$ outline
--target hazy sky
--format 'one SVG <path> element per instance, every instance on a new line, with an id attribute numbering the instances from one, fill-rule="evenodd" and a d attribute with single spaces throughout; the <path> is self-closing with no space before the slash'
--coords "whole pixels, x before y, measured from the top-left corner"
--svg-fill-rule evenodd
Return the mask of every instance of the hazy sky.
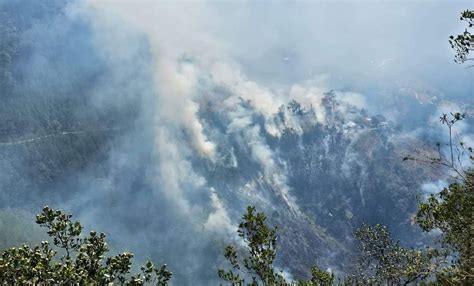
<path id="1" fill-rule="evenodd" d="M 472 80 L 473 72 L 467 70 L 453 62 L 453 53 L 448 42 L 448 36 L 463 31 L 467 25 L 459 20 L 459 14 L 463 9 L 472 8 L 472 3 L 449 1 L 421 1 L 417 3 L 410 1 L 395 1 L 391 3 L 375 1 L 356 3 L 352 1 L 338 2 L 302 2 L 298 1 L 273 3 L 251 2 L 245 4 L 223 3 L 215 5 L 217 18 L 211 20 L 216 31 L 227 43 L 232 51 L 249 73 L 269 81 L 289 81 L 300 80 L 315 74 L 327 73 L 342 86 L 349 85 L 355 88 L 365 88 L 378 85 L 381 81 L 388 85 L 392 81 L 422 81 L 446 93 L 461 95 Z"/>
<path id="2" fill-rule="evenodd" d="M 472 94 L 473 71 L 453 62 L 454 54 L 448 43 L 449 35 L 461 33 L 467 25 L 459 20 L 460 11 L 472 7 L 472 2 L 465 1 L 285 1 L 108 1 L 95 0 L 90 2 L 108 7 L 126 7 L 128 13 L 146 13 L 155 31 L 176 34 L 197 40 L 207 37 L 219 45 L 221 50 L 238 63 L 249 78 L 275 86 L 293 83 L 322 75 L 328 76 L 334 87 L 353 89 L 362 93 L 372 92 L 379 87 L 396 87 L 414 84 L 428 86 L 449 96 L 469 98 Z M 167 11 L 164 17 L 158 11 Z"/>

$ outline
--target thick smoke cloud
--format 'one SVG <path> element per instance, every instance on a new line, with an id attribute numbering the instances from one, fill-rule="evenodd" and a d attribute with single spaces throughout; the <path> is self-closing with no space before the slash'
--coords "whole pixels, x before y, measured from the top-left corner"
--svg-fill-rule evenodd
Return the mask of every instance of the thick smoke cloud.
<path id="1" fill-rule="evenodd" d="M 32 92 L 44 83 L 40 90 L 55 90 L 54 96 L 61 97 L 80 89 L 87 101 L 86 108 L 76 107 L 78 114 L 88 108 L 103 116 L 96 120 L 104 125 L 92 130 L 88 126 L 88 115 L 77 115 L 77 123 L 50 134 L 34 134 L 21 139 L 9 138 L 3 143 L 17 146 L 73 135 L 107 132 L 115 134 L 97 163 L 103 169 L 87 166 L 62 178 L 55 186 L 71 191 L 65 198 L 48 200 L 74 213 L 90 228 L 96 228 L 109 233 L 114 246 L 137 252 L 138 259 L 151 258 L 169 263 L 175 274 L 176 283 L 208 285 L 215 282 L 222 245 L 237 240 L 235 232 L 237 223 L 246 205 L 255 204 L 275 221 L 289 221 L 286 233 L 310 237 L 312 241 L 329 241 L 332 248 L 321 252 L 330 258 L 323 266 L 330 266 L 337 258 L 336 248 L 344 249 L 309 218 L 299 203 L 287 164 L 275 144 L 290 130 L 300 137 L 290 147 L 295 150 L 304 150 L 302 138 L 306 131 L 316 128 L 337 129 L 335 115 L 343 117 L 342 133 L 352 141 L 345 154 L 343 170 L 346 177 L 356 176 L 362 205 L 366 205 L 366 176 L 371 172 L 368 165 L 360 162 L 376 156 L 370 153 L 364 158 L 354 155 L 358 139 L 367 136 L 368 130 L 361 130 L 360 114 L 381 114 L 410 132 L 391 141 L 407 140 L 423 135 L 418 127 L 433 120 L 439 111 L 454 108 L 452 100 L 470 100 L 469 82 L 473 74 L 452 63 L 452 53 L 447 44 L 447 36 L 463 29 L 457 21 L 459 11 L 468 7 L 467 3 L 412 4 L 368 2 L 362 5 L 346 2 L 331 4 L 327 2 L 226 2 L 114 1 L 88 0 L 68 3 L 64 13 L 50 22 L 42 20 L 26 31 L 22 37 L 38 43 L 31 56 L 20 65 L 25 81 L 24 89 Z M 318 160 L 330 157 L 335 139 L 328 135 L 321 142 L 324 153 Z M 332 89 L 339 104 L 329 111 L 324 102 Z M 423 184 L 422 191 L 431 193 L 445 181 Z M 293 101 L 299 103 L 300 111 L 287 108 Z M 465 135 L 471 132 L 468 125 L 459 125 Z M 444 140 L 442 131 L 429 135 Z M 331 196 L 331 188 L 316 191 Z M 77 82 L 87 83 L 87 88 L 73 86 Z M 279 264 L 285 271 L 288 266 L 283 259 Z M 369 125 L 371 118 L 367 115 L 363 124 Z M 352 213 L 346 209 L 343 216 L 352 217 Z M 407 103 L 416 103 L 412 109 L 406 108 Z M 52 46 L 53 42 L 66 43 L 62 46 Z M 35 205 L 43 205 L 45 201 L 38 200 Z M 354 164 L 362 171 L 356 174 Z M 192 279 L 199 274 L 200 281 Z"/>

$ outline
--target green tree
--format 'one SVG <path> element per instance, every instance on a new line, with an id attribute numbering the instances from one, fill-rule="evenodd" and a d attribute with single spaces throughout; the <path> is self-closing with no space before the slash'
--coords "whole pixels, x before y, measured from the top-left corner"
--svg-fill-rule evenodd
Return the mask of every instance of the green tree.
<path id="1" fill-rule="evenodd" d="M 471 167 L 466 170 L 463 166 L 463 157 L 468 157 L 472 164 L 474 160 L 473 146 L 467 146 L 462 142 L 454 145 L 452 131 L 454 124 L 465 118 L 464 114 L 457 112 L 450 115 L 443 114 L 440 118 L 440 122 L 448 127 L 449 135 L 449 160 L 442 152 L 438 143 L 439 157 L 419 157 L 407 156 L 403 160 L 413 160 L 431 164 L 437 164 L 448 168 L 457 174 L 454 182 L 437 194 L 432 194 L 427 200 L 420 203 L 416 217 L 416 221 L 424 231 L 440 230 L 442 232 L 440 241 L 441 245 L 439 256 L 444 258 L 448 266 L 436 273 L 437 283 L 453 285 L 474 285 L 474 171 Z M 474 37 L 470 30 L 474 25 L 474 10 L 466 10 L 461 13 L 460 21 L 465 21 L 468 25 L 464 32 L 456 36 L 450 36 L 449 42 L 456 53 L 455 60 L 458 64 L 474 60 L 470 55 L 474 48 Z"/>
<path id="2" fill-rule="evenodd" d="M 224 255 L 230 265 L 230 270 L 220 269 L 218 271 L 219 277 L 232 285 L 326 285 L 332 285 L 335 277 L 330 273 L 325 272 L 316 267 L 312 267 L 312 278 L 308 281 L 301 281 L 297 282 L 285 280 L 281 273 L 276 270 L 273 264 L 277 254 L 277 227 L 271 227 L 266 224 L 266 215 L 262 212 L 257 212 L 255 207 L 249 206 L 240 223 L 238 229 L 238 235 L 245 244 L 241 258 L 238 253 L 237 249 L 231 245 L 225 247 Z M 251 281 L 246 283 L 244 279 L 250 279 Z"/>
<path id="3" fill-rule="evenodd" d="M 393 240 L 388 232 L 387 227 L 379 224 L 373 225 L 368 225 L 364 224 L 355 230 L 354 235 L 359 243 L 359 254 L 355 273 L 351 275 L 346 279 L 345 284 L 352 285 L 406 285 L 412 283 L 418 283 L 431 275 L 435 269 L 435 263 L 432 262 L 437 253 L 436 249 L 423 251 L 401 247 L 398 241 Z"/>
<path id="4" fill-rule="evenodd" d="M 71 220 L 72 215 L 44 206 L 42 213 L 36 216 L 36 222 L 41 226 L 47 228 L 47 233 L 58 250 L 54 250 L 47 240 L 32 248 L 25 244 L 20 247 L 8 249 L 2 252 L 0 259 L 0 284 L 13 285 L 26 285 L 48 284 L 60 285 L 71 284 L 101 284 L 118 283 L 122 285 L 142 285 L 147 284 L 160 285 L 166 285 L 171 278 L 171 273 L 166 269 L 166 265 L 157 268 L 150 260 L 141 268 L 141 272 L 134 275 L 129 274 L 132 264 L 133 253 L 126 252 L 112 257 L 106 257 L 108 250 L 105 234 L 92 231 L 85 237 L 81 236 L 83 228 L 79 222 Z"/>
<path id="5" fill-rule="evenodd" d="M 463 182 L 455 182 L 448 187 L 443 189 L 440 193 L 431 195 L 426 202 L 420 203 L 419 210 L 416 218 L 418 223 L 424 231 L 429 231 L 437 229 L 442 231 L 441 241 L 443 249 L 446 249 L 452 259 L 448 267 L 437 273 L 438 281 L 451 284 L 474 285 L 474 181 L 474 171 L 470 170 L 465 173 Z"/>
<path id="6" fill-rule="evenodd" d="M 316 266 L 311 267 L 311 272 L 312 278 L 308 281 L 300 281 L 296 284 L 299 286 L 310 286 L 317 285 L 326 286 L 333 285 L 335 281 L 335 277 L 333 273 L 330 273 L 322 270 Z"/>
<path id="7" fill-rule="evenodd" d="M 452 184 L 438 193 L 430 195 L 427 200 L 420 202 L 416 218 L 418 225 L 426 232 L 437 230 L 441 231 L 437 255 L 440 267 L 436 272 L 437 282 L 444 284 L 465 285 L 474 285 L 474 253 L 473 249 L 474 239 L 474 171 L 471 166 L 474 159 L 473 148 L 462 142 L 453 143 L 453 126 L 465 118 L 464 114 L 457 112 L 449 115 L 443 114 L 440 118 L 440 122 L 447 127 L 447 131 L 449 136 L 448 151 L 444 152 L 438 143 L 438 156 L 415 157 L 409 156 L 405 158 L 428 164 L 435 164 L 445 168 L 451 173 L 455 174 L 452 178 Z"/>
<path id="8" fill-rule="evenodd" d="M 470 31 L 474 24 L 474 10 L 466 10 L 461 13 L 460 20 L 467 22 L 468 26 L 463 33 L 456 36 L 451 36 L 449 41 L 452 48 L 456 51 L 455 61 L 458 63 L 464 63 L 467 61 L 473 61 L 474 58 L 470 57 L 470 53 L 474 50 L 474 35 L 472 35 Z"/>
<path id="9" fill-rule="evenodd" d="M 231 265 L 231 269 L 227 271 L 219 269 L 218 273 L 219 277 L 233 285 L 241 285 L 245 284 L 244 280 L 244 276 L 251 276 L 252 281 L 249 285 L 259 285 L 259 283 L 265 285 L 286 284 L 281 274 L 274 270 L 273 262 L 276 256 L 277 238 L 277 227 L 270 227 L 265 224 L 266 218 L 265 213 L 257 213 L 255 207 L 249 206 L 246 213 L 243 217 L 243 221 L 239 224 L 238 231 L 239 236 L 247 246 L 248 255 L 245 255 L 240 261 L 235 247 L 230 245 L 226 246 L 224 255 Z"/>

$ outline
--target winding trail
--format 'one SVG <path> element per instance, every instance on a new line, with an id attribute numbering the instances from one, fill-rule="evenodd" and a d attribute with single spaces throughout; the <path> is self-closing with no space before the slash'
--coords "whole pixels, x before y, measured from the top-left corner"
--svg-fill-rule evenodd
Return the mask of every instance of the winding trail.
<path id="1" fill-rule="evenodd" d="M 104 132 L 119 131 L 123 129 L 121 128 L 111 128 L 107 129 L 90 130 L 76 131 L 69 131 L 53 133 L 37 137 L 26 139 L 8 142 L 0 142 L 0 146 L 8 146 L 24 144 L 30 143 L 38 141 L 41 141 L 51 137 L 63 136 L 77 134 L 95 133 L 100 132 Z"/>

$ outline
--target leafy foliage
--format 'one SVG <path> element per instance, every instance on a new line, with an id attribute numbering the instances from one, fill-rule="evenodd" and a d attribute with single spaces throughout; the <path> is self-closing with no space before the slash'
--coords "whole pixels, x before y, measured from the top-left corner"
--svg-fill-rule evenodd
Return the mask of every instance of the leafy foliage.
<path id="1" fill-rule="evenodd" d="M 313 266 L 311 270 L 312 277 L 311 277 L 310 281 L 306 282 L 307 281 L 301 281 L 297 284 L 301 286 L 306 285 L 332 285 L 334 281 L 335 277 L 333 273 L 330 273 L 322 270 L 315 266 Z"/>
<path id="2" fill-rule="evenodd" d="M 441 232 L 440 246 L 434 256 L 438 262 L 437 266 L 444 266 L 436 271 L 437 282 L 444 284 L 467 285 L 474 285 L 474 255 L 473 251 L 474 237 L 474 169 L 464 169 L 462 161 L 474 161 L 473 149 L 462 142 L 458 144 L 453 144 L 453 126 L 465 118 L 465 114 L 456 112 L 449 115 L 443 113 L 440 117 L 440 122 L 447 127 L 449 134 L 449 156 L 444 155 L 438 143 L 439 157 L 428 157 L 422 158 L 408 157 L 404 159 L 412 159 L 424 163 L 435 164 L 445 167 L 456 174 L 451 185 L 438 193 L 430 195 L 426 201 L 420 202 L 416 217 L 416 221 L 421 228 L 427 232 L 435 230 Z"/>
<path id="3" fill-rule="evenodd" d="M 236 248 L 230 245 L 225 247 L 224 255 L 231 267 L 229 270 L 219 269 L 218 272 L 219 277 L 232 285 L 303 285 L 331 285 L 334 279 L 333 274 L 325 272 L 316 267 L 312 267 L 312 280 L 295 282 L 291 281 L 286 281 L 282 274 L 275 270 L 273 263 L 276 257 L 277 251 L 277 234 L 278 228 L 266 225 L 266 215 L 262 212 L 257 212 L 255 207 L 249 206 L 240 223 L 238 229 L 238 234 L 245 244 L 245 249 L 247 254 L 240 259 Z M 251 282 L 246 284 L 245 278 L 250 276 Z"/>
<path id="4" fill-rule="evenodd" d="M 469 30 L 473 27 L 474 23 L 474 10 L 466 10 L 461 13 L 460 20 L 467 22 L 468 26 L 463 33 L 456 36 L 451 36 L 449 41 L 452 47 L 456 52 L 455 61 L 458 63 L 463 63 L 467 61 L 472 61 L 474 59 L 469 57 L 470 52 L 474 51 L 474 37 Z"/>
<path id="5" fill-rule="evenodd" d="M 360 255 L 358 258 L 358 265 L 355 274 L 351 275 L 345 282 L 349 284 L 364 285 L 405 285 L 411 283 L 416 283 L 428 277 L 432 272 L 436 264 L 432 263 L 432 258 L 436 256 L 437 250 L 432 250 L 422 251 L 413 249 L 409 249 L 401 247 L 398 241 L 393 241 L 388 231 L 386 226 L 378 224 L 373 226 L 364 224 L 355 230 L 354 234 L 359 243 Z"/>
<path id="6" fill-rule="evenodd" d="M 157 268 L 150 260 L 141 268 L 141 273 L 130 276 L 133 254 L 128 252 L 106 258 L 108 248 L 105 234 L 91 231 L 87 237 L 81 237 L 83 227 L 79 222 L 71 220 L 72 215 L 44 206 L 42 213 L 36 216 L 36 222 L 41 226 L 47 228 L 47 233 L 52 239 L 54 245 L 59 251 L 53 249 L 48 241 L 44 241 L 39 245 L 32 248 L 25 244 L 18 248 L 7 249 L 0 256 L 0 283 L 9 285 L 38 284 L 98 284 L 119 283 L 123 285 L 143 285 L 148 282 L 157 285 L 166 285 L 172 274 L 166 269 L 166 265 Z"/>
<path id="7" fill-rule="evenodd" d="M 243 272 L 250 275 L 252 280 L 251 285 L 257 285 L 261 282 L 263 285 L 284 284 L 284 278 L 274 270 L 273 263 L 276 256 L 277 238 L 277 227 L 271 228 L 265 224 L 266 218 L 265 213 L 256 213 L 255 207 L 249 206 L 246 213 L 243 217 L 243 221 L 239 224 L 238 231 L 239 237 L 243 240 L 247 247 L 248 255 L 244 256 L 242 260 L 239 259 L 236 249 L 230 245 L 226 247 L 224 255 L 231 265 L 232 269 L 226 271 L 221 269 L 217 272 L 220 278 L 233 284 L 240 285 L 244 283 L 244 275 L 238 272 Z"/>
<path id="8" fill-rule="evenodd" d="M 460 285 L 473 285 L 473 257 L 472 252 L 473 232 L 473 186 L 472 181 L 463 185 L 454 184 L 439 194 L 431 197 L 428 202 L 420 204 L 420 209 L 417 216 L 417 221 L 425 232 L 439 227 L 444 233 L 444 242 L 459 254 L 457 255 L 447 249 L 429 248 L 422 250 L 402 247 L 399 242 L 392 239 L 387 227 L 379 224 L 373 225 L 363 224 L 354 231 L 354 236 L 358 240 L 360 253 L 357 259 L 357 265 L 353 274 L 337 283 L 345 285 L 402 285 L 426 283 L 433 283 L 432 279 L 437 278 L 436 283 Z M 288 281 L 273 266 L 277 248 L 277 227 L 267 227 L 265 213 L 257 213 L 255 207 L 249 206 L 238 229 L 238 233 L 245 244 L 243 258 L 239 257 L 239 250 L 232 246 L 226 246 L 224 255 L 231 266 L 229 270 L 219 269 L 218 274 L 220 278 L 232 285 L 297 285 L 301 286 L 318 285 L 332 285 L 336 283 L 334 274 L 322 270 L 317 267 L 311 269 L 312 276 L 310 280 Z M 447 257 L 458 257 L 457 261 L 450 263 L 445 261 Z M 474 172 L 469 172 L 467 177 L 473 180 Z M 250 284 L 244 281 L 250 276 Z"/>
<path id="9" fill-rule="evenodd" d="M 431 194 L 427 200 L 420 202 L 416 217 L 416 221 L 421 228 L 427 232 L 435 230 L 441 232 L 440 246 L 437 251 L 432 253 L 432 258 L 437 260 L 436 268 L 442 266 L 436 273 L 437 282 L 442 284 L 467 285 L 474 285 L 474 254 L 473 250 L 474 240 L 474 169 L 464 169 L 465 160 L 473 162 L 473 148 L 462 142 L 458 144 L 453 144 L 453 126 L 465 118 L 465 114 L 457 112 L 448 115 L 443 113 L 440 117 L 440 122 L 447 127 L 449 134 L 449 156 L 444 155 L 438 143 L 439 157 L 431 157 L 419 158 L 408 156 L 404 160 L 412 159 L 424 163 L 435 164 L 445 167 L 456 174 L 451 185 L 436 194 Z"/>
<path id="10" fill-rule="evenodd" d="M 429 231 L 437 229 L 442 231 L 442 245 L 450 251 L 454 259 L 448 268 L 437 274 L 438 278 L 441 282 L 447 282 L 457 284 L 474 285 L 474 177 L 474 170 L 466 171 L 464 182 L 461 183 L 457 182 L 452 184 L 447 188 L 443 189 L 440 193 L 431 195 L 427 201 L 420 203 L 420 207 L 416 218 L 418 223 L 424 231 Z"/>

